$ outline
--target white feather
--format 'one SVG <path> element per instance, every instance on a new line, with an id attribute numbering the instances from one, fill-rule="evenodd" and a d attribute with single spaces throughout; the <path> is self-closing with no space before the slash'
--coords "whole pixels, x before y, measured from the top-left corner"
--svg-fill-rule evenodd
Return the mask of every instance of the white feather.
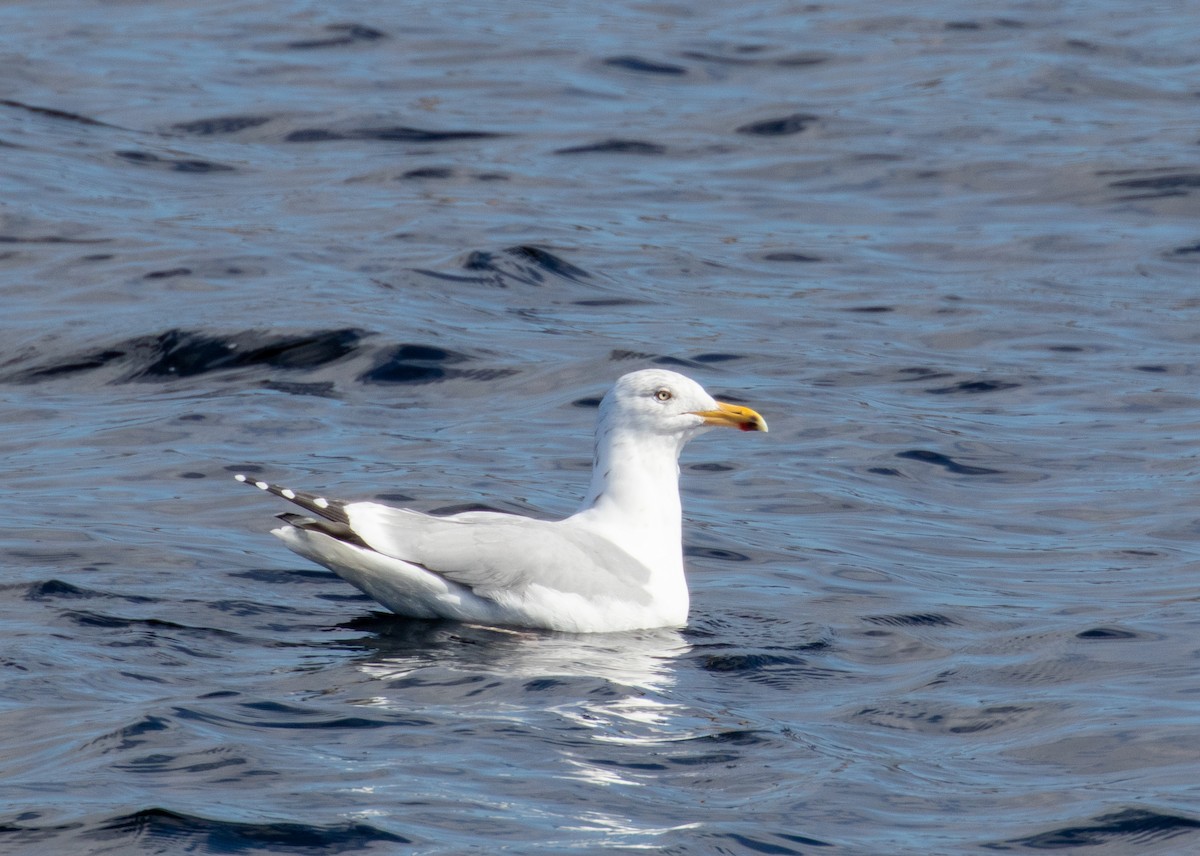
<path id="1" fill-rule="evenodd" d="M 602 401 L 598 419 L 592 479 L 585 502 L 577 513 L 561 521 L 545 521 L 485 511 L 438 517 L 370 502 L 342 504 L 272 486 L 271 491 L 339 523 L 346 520 L 349 532 L 303 517 L 273 531 L 292 550 L 329 568 L 395 612 L 410 616 L 581 632 L 612 631 L 685 625 L 689 602 L 682 555 L 678 457 L 687 440 L 713 426 L 702 415 L 721 406 L 694 381 L 668 370 L 647 370 L 624 375 Z M 761 430 L 766 424 L 749 410 Z"/>

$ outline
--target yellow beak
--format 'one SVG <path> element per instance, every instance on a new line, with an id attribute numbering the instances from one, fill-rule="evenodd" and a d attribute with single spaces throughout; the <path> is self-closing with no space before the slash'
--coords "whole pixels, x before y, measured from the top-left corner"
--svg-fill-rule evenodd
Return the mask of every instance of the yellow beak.
<path id="1" fill-rule="evenodd" d="M 707 425 L 735 427 L 743 431 L 760 431 L 764 433 L 768 431 L 767 423 L 760 414 L 751 408 L 719 402 L 716 410 L 696 411 L 691 413 L 702 418 Z"/>

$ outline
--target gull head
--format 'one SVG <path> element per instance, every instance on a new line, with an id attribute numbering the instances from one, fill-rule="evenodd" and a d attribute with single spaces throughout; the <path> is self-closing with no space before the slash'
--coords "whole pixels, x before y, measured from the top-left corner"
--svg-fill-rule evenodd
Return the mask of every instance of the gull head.
<path id="1" fill-rule="evenodd" d="M 661 369 L 649 369 L 626 374 L 619 379 L 601 403 L 601 422 L 610 425 L 621 425 L 644 434 L 676 436 L 685 441 L 696 434 L 714 427 L 735 427 L 745 431 L 767 431 L 767 425 L 762 416 L 750 408 L 716 401 L 700 384 L 678 373 Z"/>

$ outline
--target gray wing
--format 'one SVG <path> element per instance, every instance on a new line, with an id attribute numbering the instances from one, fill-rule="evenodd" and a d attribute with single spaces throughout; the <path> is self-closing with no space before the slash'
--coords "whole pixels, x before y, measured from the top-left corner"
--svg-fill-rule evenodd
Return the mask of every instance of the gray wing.
<path id="1" fill-rule="evenodd" d="M 420 566 L 472 589 L 477 594 L 488 598 L 505 591 L 516 591 L 537 585 L 591 599 L 611 594 L 627 600 L 648 602 L 649 569 L 629 553 L 596 534 L 572 527 L 569 521 L 551 522 L 492 512 L 472 512 L 443 518 L 368 502 L 345 504 L 344 509 L 351 531 L 375 551 Z"/>

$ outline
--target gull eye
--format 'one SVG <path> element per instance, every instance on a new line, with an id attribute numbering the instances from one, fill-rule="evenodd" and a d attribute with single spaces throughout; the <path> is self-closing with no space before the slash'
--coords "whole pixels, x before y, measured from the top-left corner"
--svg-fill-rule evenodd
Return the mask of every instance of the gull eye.
<path id="1" fill-rule="evenodd" d="M 670 400 L 673 396 L 670 390 L 664 388 L 659 390 L 655 393 L 655 397 L 658 401 L 663 402 Z"/>

